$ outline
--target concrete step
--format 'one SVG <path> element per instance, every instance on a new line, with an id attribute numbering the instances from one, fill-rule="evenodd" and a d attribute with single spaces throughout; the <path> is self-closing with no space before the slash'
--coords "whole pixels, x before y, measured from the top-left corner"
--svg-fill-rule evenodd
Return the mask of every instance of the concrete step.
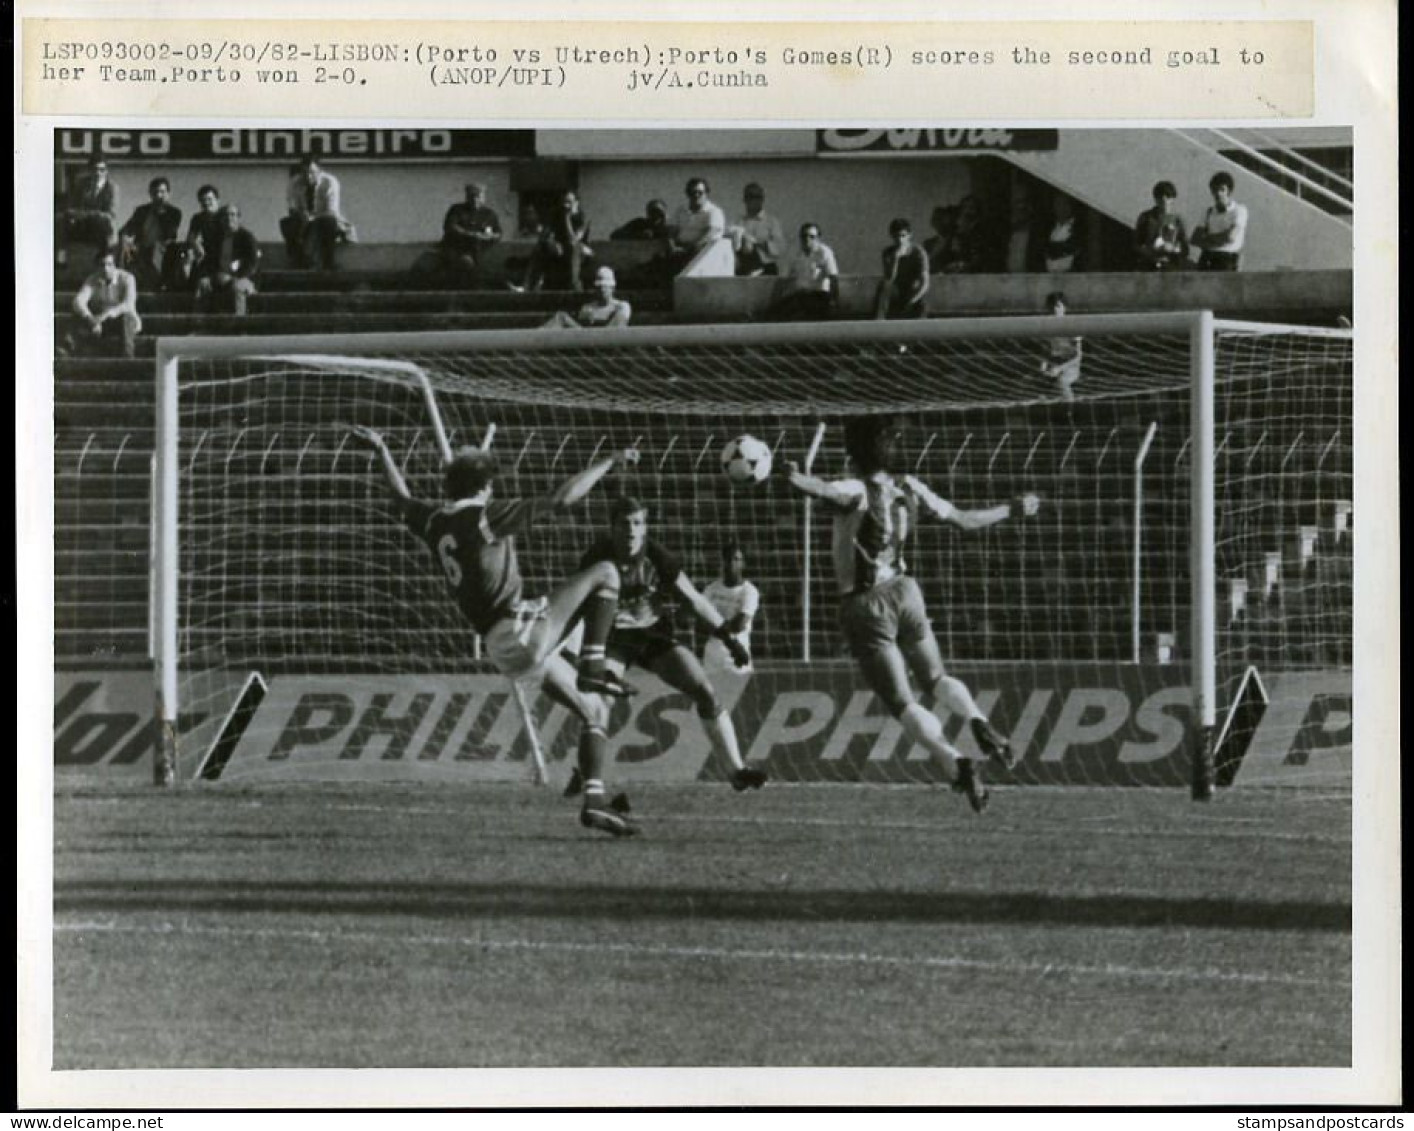
<path id="1" fill-rule="evenodd" d="M 373 313 L 542 313 L 548 316 L 558 310 L 575 311 L 592 297 L 591 292 L 551 291 L 518 294 L 504 288 L 500 290 L 398 290 L 320 291 L 302 290 L 263 292 L 249 297 L 249 315 L 318 313 L 329 314 L 364 312 Z M 195 314 L 195 299 L 191 294 L 165 293 L 146 293 L 139 296 L 139 313 L 144 317 L 167 314 Z M 670 311 L 671 295 L 666 291 L 636 291 L 619 294 L 638 313 Z M 55 292 L 54 313 L 59 317 L 70 312 L 71 292 Z"/>

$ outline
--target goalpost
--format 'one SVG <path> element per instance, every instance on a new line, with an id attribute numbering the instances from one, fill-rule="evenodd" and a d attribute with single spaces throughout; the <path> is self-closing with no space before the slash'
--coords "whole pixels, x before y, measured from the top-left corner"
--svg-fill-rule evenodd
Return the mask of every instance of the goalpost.
<path id="1" fill-rule="evenodd" d="M 740 536 L 765 601 L 753 642 L 757 672 L 732 701 L 744 750 L 789 780 L 935 780 L 935 770 L 871 709 L 840 654 L 827 550 L 828 523 L 777 482 L 734 488 L 718 470 L 717 450 L 746 431 L 826 477 L 843 473 L 842 421 L 861 413 L 895 413 L 906 423 L 910 470 L 961 507 L 986 506 L 1030 489 L 1043 497 L 1041 515 L 972 534 L 921 522 L 909 552 L 946 659 L 1024 749 L 1014 780 L 1177 785 L 1180 764 L 1196 798 L 1212 795 L 1214 736 L 1233 734 L 1231 707 L 1251 694 L 1252 672 L 1348 666 L 1351 334 L 1225 321 L 1197 313 L 631 329 L 604 334 L 532 331 L 167 339 L 158 342 L 152 632 L 159 740 L 155 777 L 166 784 L 186 775 L 256 710 L 245 698 L 252 677 L 314 679 L 313 703 L 336 703 L 339 682 L 394 673 L 451 675 L 488 670 L 417 543 L 400 528 L 365 453 L 346 442 L 350 423 L 384 430 L 415 494 L 440 497 L 440 466 L 453 446 L 491 442 L 502 455 L 502 495 L 541 494 L 601 452 L 639 442 L 641 467 L 606 484 L 573 515 L 534 534 L 520 556 L 533 594 L 572 570 L 616 489 L 645 499 L 655 534 L 678 553 L 700 589 L 714 576 L 721 539 Z M 343 759 L 377 747 L 420 758 L 485 757 L 488 725 L 506 740 L 506 722 L 470 723 L 475 707 L 413 695 L 405 707 L 379 698 L 347 732 Z M 556 756 L 563 723 L 516 695 L 521 733 L 500 744 L 540 768 Z M 1046 341 L 1060 336 L 1084 339 L 1083 371 L 1070 400 L 1043 373 Z M 340 710 L 309 710 L 297 738 L 333 731 Z M 1181 699 L 1184 750 L 1171 749 Z"/>

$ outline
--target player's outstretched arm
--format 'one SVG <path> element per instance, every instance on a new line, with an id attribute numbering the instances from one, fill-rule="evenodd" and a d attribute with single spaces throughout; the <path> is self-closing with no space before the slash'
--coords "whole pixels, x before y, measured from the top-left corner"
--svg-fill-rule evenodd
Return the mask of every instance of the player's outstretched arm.
<path id="1" fill-rule="evenodd" d="M 961 509 L 936 494 L 925 484 L 914 476 L 906 476 L 905 481 L 923 505 L 938 519 L 950 522 L 966 530 L 982 529 L 1014 517 L 1032 517 L 1039 511 L 1039 497 L 1032 493 L 1023 493 L 1010 502 L 987 508 L 968 510 Z"/>
<path id="2" fill-rule="evenodd" d="M 639 454 L 637 448 L 631 447 L 602 458 L 580 472 L 566 479 L 547 499 L 551 510 L 563 511 L 583 500 L 592 489 L 613 469 L 620 466 L 632 466 L 638 462 Z"/>
<path id="3" fill-rule="evenodd" d="M 698 618 L 710 628 L 713 636 L 724 644 L 737 667 L 744 668 L 750 664 L 750 655 L 732 633 L 731 622 L 724 619 L 720 613 L 695 586 L 685 573 L 680 573 L 674 584 L 677 591 L 692 607 Z"/>
<path id="4" fill-rule="evenodd" d="M 795 461 L 787 460 L 782 464 L 782 473 L 793 488 L 808 496 L 822 501 L 844 510 L 849 510 L 856 506 L 863 493 L 863 487 L 859 480 L 826 480 L 804 473 Z"/>
<path id="5" fill-rule="evenodd" d="M 401 471 L 394 460 L 381 434 L 372 429 L 362 425 L 352 425 L 349 429 L 350 434 L 370 446 L 379 457 L 382 469 L 388 482 L 390 490 L 400 504 L 406 504 L 413 500 Z"/>

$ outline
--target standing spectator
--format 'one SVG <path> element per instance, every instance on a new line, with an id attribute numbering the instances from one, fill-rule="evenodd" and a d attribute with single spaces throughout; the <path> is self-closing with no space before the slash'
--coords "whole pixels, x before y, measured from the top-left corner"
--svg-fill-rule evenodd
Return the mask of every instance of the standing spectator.
<path id="1" fill-rule="evenodd" d="M 914 243 L 910 221 L 899 217 L 890 223 L 889 232 L 892 242 L 882 253 L 883 279 L 878 289 L 875 305 L 875 317 L 879 319 L 902 319 L 921 318 L 925 315 L 924 297 L 929 287 L 929 271 L 928 258 L 922 247 Z"/>
<path id="2" fill-rule="evenodd" d="M 66 204 L 58 216 L 55 236 L 56 258 L 59 266 L 66 266 L 69 244 L 83 244 L 101 251 L 115 246 L 120 200 L 119 188 L 110 179 L 106 160 L 95 157 L 89 160 L 87 170 L 73 185 Z"/>
<path id="3" fill-rule="evenodd" d="M 735 272 L 737 276 L 776 276 L 779 272 L 779 261 L 785 250 L 785 240 L 779 220 L 764 211 L 765 192 L 759 184 L 751 183 L 745 187 L 743 195 L 744 212 L 735 225 L 728 229 L 735 254 Z"/>
<path id="4" fill-rule="evenodd" d="M 705 178 L 695 177 L 687 181 L 685 189 L 687 203 L 677 210 L 669 227 L 669 246 L 666 266 L 670 275 L 676 275 L 689 265 L 696 257 L 723 237 L 726 229 L 724 212 L 709 199 L 709 186 Z"/>
<path id="5" fill-rule="evenodd" d="M 958 207 L 955 240 L 957 255 L 953 273 L 982 273 L 989 269 L 993 257 L 988 226 L 984 218 L 980 202 L 976 196 L 969 194 L 963 198 Z"/>
<path id="6" fill-rule="evenodd" d="M 137 285 L 133 275 L 118 266 L 117 254 L 112 248 L 104 248 L 94 258 L 98 269 L 86 279 L 72 301 L 72 309 L 76 322 L 65 343 L 67 353 L 88 352 L 80 343 L 101 346 L 119 342 L 123 358 L 133 358 L 135 351 L 135 339 L 142 326 L 137 311 Z"/>
<path id="7" fill-rule="evenodd" d="M 1137 270 L 1160 271 L 1183 269 L 1189 265 L 1189 243 L 1183 220 L 1172 208 L 1178 192 L 1170 181 L 1160 181 L 1154 185 L 1152 192 L 1154 207 L 1141 213 L 1135 224 L 1135 253 Z"/>
<path id="8" fill-rule="evenodd" d="M 1033 248 L 1038 239 L 1035 230 L 1037 217 L 1030 186 L 1015 173 L 1012 184 L 1009 223 L 1004 264 L 1005 272 L 1014 274 L 1027 273 L 1033 269 Z"/>
<path id="9" fill-rule="evenodd" d="M 1216 271 L 1237 271 L 1245 241 L 1245 233 L 1248 221 L 1248 209 L 1233 199 L 1234 185 L 1232 177 L 1227 172 L 1219 172 L 1210 179 L 1209 188 L 1215 204 L 1206 211 L 1203 223 L 1192 234 L 1192 244 L 1201 249 L 1198 265 L 1199 270 Z"/>
<path id="10" fill-rule="evenodd" d="M 792 261 L 782 297 L 771 306 L 770 317 L 780 321 L 801 321 L 824 320 L 832 317 L 838 300 L 839 274 L 834 251 L 822 242 L 820 226 L 813 222 L 805 222 L 799 230 L 800 251 Z"/>
<path id="11" fill-rule="evenodd" d="M 573 317 L 561 310 L 541 328 L 573 329 L 619 328 L 628 326 L 631 318 L 631 305 L 615 296 L 616 278 L 613 269 L 606 265 L 598 268 L 594 276 L 595 298 L 581 307 L 577 315 Z"/>
<path id="12" fill-rule="evenodd" d="M 1064 401 L 1074 400 L 1074 387 L 1080 378 L 1083 343 L 1081 337 L 1060 335 L 1047 340 L 1045 352 L 1040 368 L 1043 375 L 1055 381 L 1058 393 Z M 1063 317 L 1066 312 L 1066 301 L 1063 292 L 1052 292 L 1045 300 L 1046 312 L 1055 317 Z"/>
<path id="13" fill-rule="evenodd" d="M 958 251 L 956 241 L 957 207 L 940 205 L 933 209 L 930 219 L 930 225 L 934 234 L 925 240 L 923 246 L 928 258 L 930 274 L 952 273 L 957 270 Z"/>
<path id="14" fill-rule="evenodd" d="M 306 155 L 287 187 L 287 214 L 279 223 L 291 264 L 303 268 L 317 266 L 324 270 L 336 270 L 336 247 L 342 242 L 356 242 L 356 228 L 342 215 L 340 182 L 332 174 L 322 170 L 316 158 Z"/>
<path id="15" fill-rule="evenodd" d="M 196 298 L 198 309 L 210 311 L 222 309 L 243 317 L 246 313 L 248 297 L 256 292 L 254 277 L 258 269 L 261 252 L 253 233 L 243 227 L 240 210 L 234 204 L 220 208 L 221 233 L 197 268 Z"/>
<path id="16" fill-rule="evenodd" d="M 1052 221 L 1044 248 L 1044 263 L 1046 271 L 1052 273 L 1070 272 L 1076 269 L 1080 245 L 1078 222 L 1071 199 L 1063 193 L 1057 192 L 1052 196 Z"/>
<path id="17" fill-rule="evenodd" d="M 581 272 L 584 259 L 594 254 L 588 246 L 589 222 L 580 209 L 577 194 L 567 189 L 561 196 L 558 209 L 541 231 L 527 267 L 523 286 L 509 284 L 513 290 L 537 291 L 548 284 L 551 290 L 581 290 Z"/>
<path id="18" fill-rule="evenodd" d="M 668 220 L 668 206 L 662 199 L 653 199 L 646 204 L 644 216 L 636 217 L 613 231 L 610 236 L 610 240 L 665 240 L 669 237 Z"/>
<path id="19" fill-rule="evenodd" d="M 486 251 L 503 237 L 498 213 L 487 204 L 487 191 L 483 184 L 472 182 L 464 185 L 464 199 L 449 206 L 444 216 L 442 239 L 426 268 L 427 272 L 438 275 L 455 286 L 476 287 L 481 283 L 481 265 Z"/>
<path id="20" fill-rule="evenodd" d="M 148 184 L 149 202 L 138 206 L 119 232 L 123 268 L 131 269 L 140 286 L 150 290 L 164 289 L 167 276 L 168 258 L 180 236 L 181 210 L 170 203 L 170 183 L 167 177 L 156 177 Z"/>

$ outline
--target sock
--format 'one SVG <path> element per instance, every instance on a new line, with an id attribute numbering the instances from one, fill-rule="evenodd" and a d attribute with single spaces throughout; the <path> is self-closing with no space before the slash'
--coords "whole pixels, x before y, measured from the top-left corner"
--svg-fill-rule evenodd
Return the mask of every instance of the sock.
<path id="1" fill-rule="evenodd" d="M 579 669 L 597 674 L 604 670 L 605 647 L 618 607 L 618 594 L 616 590 L 601 589 L 590 595 L 582 607 L 584 626 L 583 644 L 580 657 Z"/>
<path id="2" fill-rule="evenodd" d="M 584 793 L 586 805 L 593 799 L 602 803 L 604 793 L 603 764 L 607 743 L 605 731 L 597 727 L 585 726 L 580 733 L 578 748 L 578 766 L 584 782 Z"/>
<path id="3" fill-rule="evenodd" d="M 950 780 L 956 777 L 956 762 L 963 756 L 943 738 L 942 725 L 936 716 L 918 703 L 911 703 L 897 716 L 906 734 L 930 752 L 944 767 Z"/>
<path id="4" fill-rule="evenodd" d="M 937 698 L 951 713 L 957 714 L 969 719 L 981 719 L 985 720 L 985 716 L 976 703 L 966 685 L 956 678 L 944 675 L 933 689 Z"/>
<path id="5" fill-rule="evenodd" d="M 726 710 L 721 710 L 716 716 L 702 720 L 714 750 L 727 759 L 735 770 L 744 769 L 744 764 L 739 748 L 737 736 L 729 714 Z"/>

